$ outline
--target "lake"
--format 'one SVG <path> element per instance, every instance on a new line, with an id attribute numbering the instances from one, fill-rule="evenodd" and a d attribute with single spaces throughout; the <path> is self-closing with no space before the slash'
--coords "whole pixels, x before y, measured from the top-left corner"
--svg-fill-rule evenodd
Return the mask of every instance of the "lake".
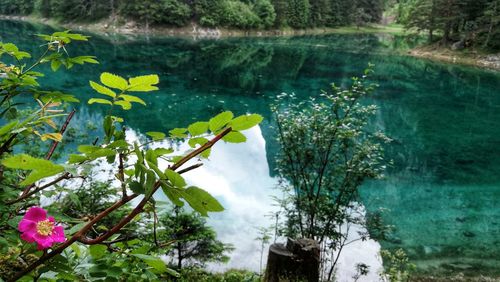
<path id="1" fill-rule="evenodd" d="M 265 215 L 275 208 L 269 195 L 277 194 L 274 157 L 279 149 L 275 139 L 274 120 L 269 107 L 280 93 L 293 93 L 304 99 L 329 89 L 330 83 L 347 86 L 352 76 L 359 76 L 370 62 L 376 64 L 372 80 L 381 86 L 370 101 L 380 108 L 373 123 L 395 141 L 387 147 L 387 158 L 393 161 L 384 180 L 365 183 L 361 190 L 363 204 L 368 212 L 375 212 L 382 208 L 384 222 L 394 226 L 394 233 L 385 241 L 360 246 L 352 254 L 377 252 L 377 247 L 392 250 L 403 248 L 421 271 L 446 275 L 462 272 L 471 274 L 500 275 L 500 73 L 474 68 L 439 63 L 399 55 L 395 50 L 405 49 L 413 43 L 388 35 L 336 35 L 266 38 L 231 38 L 218 40 L 163 37 L 139 37 L 130 39 L 114 35 L 106 37 L 94 35 L 90 42 L 71 46 L 68 51 L 72 55 L 96 55 L 101 64 L 77 67 L 68 71 L 60 71 L 41 80 L 44 86 L 74 93 L 84 102 L 92 93 L 87 81 L 97 80 L 100 73 L 106 71 L 126 76 L 155 73 L 161 76 L 160 91 L 141 96 L 149 105 L 123 114 L 129 127 L 138 134 L 150 131 L 167 131 L 172 128 L 184 126 L 196 120 L 205 120 L 224 110 L 232 110 L 235 114 L 260 113 L 265 119 L 261 126 L 248 132 L 249 141 L 244 145 L 218 144 L 211 159 L 200 172 L 188 175 L 190 183 L 204 187 L 220 199 L 227 212 L 211 216 L 210 222 L 217 230 L 221 239 L 237 245 L 229 267 L 246 267 L 258 271 L 260 243 L 255 240 L 257 227 L 272 223 Z M 10 21 L 0 21 L 0 41 L 16 43 L 22 49 L 40 53 L 42 43 L 34 34 L 54 32 L 48 27 Z M 103 115 L 103 108 L 82 104 L 72 126 L 84 127 L 98 122 Z"/>

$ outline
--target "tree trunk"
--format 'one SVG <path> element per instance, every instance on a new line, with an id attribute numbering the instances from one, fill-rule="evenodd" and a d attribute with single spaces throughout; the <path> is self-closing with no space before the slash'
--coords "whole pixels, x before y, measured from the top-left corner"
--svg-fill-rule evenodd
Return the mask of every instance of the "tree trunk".
<path id="1" fill-rule="evenodd" d="M 182 268 L 182 259 L 183 261 L 182 248 L 180 241 L 179 243 L 177 243 L 178 258 L 178 262 L 177 266 L 178 270 L 181 270 Z"/>
<path id="2" fill-rule="evenodd" d="M 279 244 L 274 244 L 270 246 L 268 259 L 264 281 L 267 282 L 273 282 L 288 281 L 292 282 L 296 281 L 319 282 L 320 247 L 316 241 L 309 239 L 297 239 L 299 240 L 288 239 L 287 245 Z"/>

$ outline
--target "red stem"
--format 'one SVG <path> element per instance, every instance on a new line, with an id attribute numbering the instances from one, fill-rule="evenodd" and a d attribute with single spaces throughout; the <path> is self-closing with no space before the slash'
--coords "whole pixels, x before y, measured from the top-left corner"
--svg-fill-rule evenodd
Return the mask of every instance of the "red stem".
<path id="1" fill-rule="evenodd" d="M 126 197 L 120 200 L 94 218 L 68 240 L 50 253 L 45 254 L 25 269 L 17 273 L 7 281 L 15 281 L 34 270 L 37 267 L 43 264 L 48 260 L 59 254 L 73 243 L 77 241 L 87 244 L 97 244 L 102 242 L 116 233 L 121 230 L 121 228 L 127 224 L 138 214 L 143 211 L 144 207 L 157 189 L 160 187 L 160 181 L 157 181 L 154 186 L 152 192 L 139 203 L 130 214 L 125 217 L 108 232 L 95 239 L 87 239 L 83 236 L 98 222 L 115 210 L 119 208 L 138 196 L 138 194 L 134 194 Z M 232 131 L 232 128 L 227 128 L 204 145 L 190 153 L 170 168 L 172 170 L 176 170 L 191 159 L 195 157 L 213 146 L 216 142 L 220 141 L 223 137 Z"/>

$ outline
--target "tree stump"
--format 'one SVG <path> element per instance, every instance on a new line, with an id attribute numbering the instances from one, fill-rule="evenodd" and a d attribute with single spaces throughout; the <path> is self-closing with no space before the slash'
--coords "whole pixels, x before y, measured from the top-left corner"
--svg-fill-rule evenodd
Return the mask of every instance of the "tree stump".
<path id="1" fill-rule="evenodd" d="M 277 243 L 270 246 L 264 282 L 296 281 L 319 282 L 320 247 L 316 241 L 309 239 L 302 239 L 294 240 L 289 238 L 286 245 Z"/>

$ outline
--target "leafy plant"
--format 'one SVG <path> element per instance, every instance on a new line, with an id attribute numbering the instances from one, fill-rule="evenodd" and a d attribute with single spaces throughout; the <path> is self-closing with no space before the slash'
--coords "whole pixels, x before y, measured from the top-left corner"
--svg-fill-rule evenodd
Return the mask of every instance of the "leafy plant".
<path id="1" fill-rule="evenodd" d="M 359 207 L 357 203 L 358 189 L 364 180 L 382 177 L 385 167 L 382 144 L 390 140 L 380 132 L 371 132 L 368 126 L 371 118 L 376 112 L 377 108 L 373 105 L 365 105 L 360 101 L 375 90 L 376 85 L 367 83 L 368 76 L 373 72 L 370 67 L 361 78 L 353 78 L 350 88 L 342 89 L 332 84 L 332 92 L 323 92 L 319 98 L 313 98 L 303 102 L 297 101 L 294 95 L 283 95 L 273 109 L 276 116 L 281 154 L 277 157 L 278 171 L 281 178 L 280 187 L 285 196 L 280 202 L 285 216 L 284 222 L 280 229 L 281 234 L 290 237 L 310 238 L 318 241 L 322 248 L 322 266 L 324 279 L 331 280 L 335 266 L 343 247 L 352 242 L 347 240 L 348 227 L 353 224 L 365 224 L 363 216 L 358 213 Z M 360 233 L 360 238 L 355 240 L 366 240 L 370 234 Z M 343 230 L 343 225 L 347 226 L 347 231 Z"/>
<path id="2" fill-rule="evenodd" d="M 393 252 L 386 250 L 381 250 L 381 255 L 384 261 L 384 270 L 380 276 L 392 282 L 399 282 L 410 281 L 411 275 L 415 271 L 416 265 L 410 262 L 405 252 L 401 249 L 398 249 Z"/>
<path id="3" fill-rule="evenodd" d="M 214 230 L 206 225 L 206 221 L 197 213 L 187 212 L 180 207 L 175 207 L 162 213 L 158 217 L 158 232 L 156 245 L 159 247 L 160 254 L 164 249 L 165 243 L 172 246 L 164 252 L 173 262 L 172 266 L 179 271 L 183 268 L 188 267 L 204 267 L 207 262 L 226 262 L 230 259 L 226 254 L 234 249 L 232 246 L 218 241 Z"/>
<path id="4" fill-rule="evenodd" d="M 175 128 L 168 132 L 149 132 L 146 139 L 132 141 L 127 138 L 126 120 L 119 116 L 122 111 L 131 110 L 136 104 L 147 105 L 138 94 L 158 90 L 159 77 L 153 74 L 126 78 L 107 72 L 101 74 L 98 82 L 90 81 L 89 86 L 97 92 L 98 96 L 90 98 L 87 104 L 100 104 L 108 109 L 102 125 L 104 135 L 91 143 L 78 146 L 76 154 L 69 154 L 67 163 L 53 163 L 51 159 L 59 144 L 64 141 L 63 135 L 75 114 L 74 110 L 68 113 L 63 109 L 63 104 L 79 102 L 74 96 L 58 91 L 49 91 L 42 89 L 36 80 L 45 74 L 34 71 L 40 65 L 49 64 L 54 72 L 65 66 L 66 70 L 76 65 L 99 62 L 92 56 L 70 57 L 67 48 L 75 42 L 89 40 L 86 36 L 65 31 L 39 37 L 46 41 L 44 53 L 30 65 L 26 62 L 32 56 L 10 43 L 0 43 L 0 117 L 3 123 L 0 129 L 0 212 L 0 247 L 11 255 L 6 259 L 17 266 L 1 274 L 10 282 L 27 275 L 34 277 L 54 272 L 57 279 L 73 279 L 77 274 L 70 272 L 90 254 L 96 266 L 87 272 L 81 271 L 81 277 L 102 275 L 119 278 L 125 265 L 139 264 L 129 269 L 130 273 L 142 279 L 154 279 L 166 275 L 178 275 L 175 271 L 168 268 L 163 261 L 153 254 L 147 254 L 153 246 L 129 239 L 124 227 L 136 221 L 139 215 L 157 212 L 153 193 L 161 189 L 176 206 L 183 206 L 185 202 L 194 210 L 204 216 L 211 212 L 219 212 L 224 210 L 221 204 L 207 192 L 199 187 L 189 186 L 181 175 L 202 165 L 198 163 L 186 167 L 188 161 L 200 158 L 208 158 L 213 145 L 221 140 L 232 143 L 246 142 L 246 136 L 240 131 L 253 127 L 263 120 L 259 115 L 245 115 L 234 117 L 232 112 L 226 111 L 207 121 L 196 122 L 184 128 Z M 107 186 L 116 196 L 107 198 L 103 203 L 106 207 L 94 211 L 82 208 L 82 213 L 73 213 L 73 217 L 60 213 L 50 206 L 57 206 L 58 199 L 68 199 L 77 208 L 81 196 L 64 183 L 76 179 L 87 179 L 89 174 L 101 162 L 107 162 L 112 172 L 111 176 L 116 184 Z M 64 242 L 58 245 L 56 241 L 42 245 L 43 252 L 37 252 L 32 244 L 23 244 L 16 229 L 36 231 L 41 236 L 50 236 L 54 230 L 55 222 L 60 226 L 70 227 Z M 49 212 L 46 219 L 32 220 L 36 224 L 28 229 L 18 222 L 29 207 L 39 205 L 40 194 L 56 194 L 48 208 Z M 26 137 L 39 136 L 41 142 L 52 142 L 44 158 L 34 157 L 19 151 Z M 32 97 L 39 109 L 29 112 L 20 112 L 21 105 L 15 101 L 17 96 Z M 187 152 L 175 152 L 164 140 L 176 140 L 186 142 L 192 147 Z M 84 181 L 81 185 L 88 189 L 102 192 L 103 187 L 90 184 Z M 123 212 L 123 217 L 100 224 L 118 211 Z M 138 203 L 129 208 L 129 204 L 135 199 Z M 57 131 L 57 123 L 61 120 L 62 126 Z M 24 237 L 26 243 L 33 243 L 31 239 Z"/>

